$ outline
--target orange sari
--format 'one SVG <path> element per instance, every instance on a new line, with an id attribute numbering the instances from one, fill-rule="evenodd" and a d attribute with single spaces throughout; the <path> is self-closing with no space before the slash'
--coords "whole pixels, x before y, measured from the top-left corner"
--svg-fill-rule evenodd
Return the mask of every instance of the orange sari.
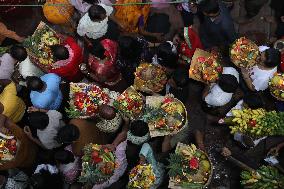
<path id="1" fill-rule="evenodd" d="M 143 16 L 144 18 L 144 23 L 146 23 L 150 9 L 150 5 L 129 5 L 125 6 L 115 6 L 116 11 L 115 14 L 116 19 L 126 28 L 126 32 L 133 33 L 137 33 L 138 31 L 138 23 L 140 16 Z M 140 0 L 118 0 L 117 3 L 117 4 L 128 3 L 139 3 L 142 1 Z"/>

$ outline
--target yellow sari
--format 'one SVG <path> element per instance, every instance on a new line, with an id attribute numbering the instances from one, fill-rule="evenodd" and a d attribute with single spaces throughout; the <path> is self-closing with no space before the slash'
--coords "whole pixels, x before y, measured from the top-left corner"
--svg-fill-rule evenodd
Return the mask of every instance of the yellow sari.
<path id="1" fill-rule="evenodd" d="M 144 23 L 146 23 L 150 9 L 150 5 L 129 5 L 125 6 L 115 6 L 116 11 L 115 14 L 116 19 L 126 28 L 126 32 L 133 33 L 137 33 L 138 31 L 138 23 L 140 16 L 143 16 L 144 18 Z M 140 0 L 118 0 L 117 3 L 118 4 L 129 3 L 139 3 L 142 1 Z"/>
<path id="2" fill-rule="evenodd" d="M 15 123 L 19 122 L 22 118 L 25 112 L 25 108 L 26 108 L 25 104 L 22 99 L 17 96 L 16 86 L 15 83 L 11 82 L 10 84 L 6 86 L 4 90 L 0 95 L 0 102 L 3 104 L 4 108 L 3 114 L 8 117 L 11 121 Z"/>

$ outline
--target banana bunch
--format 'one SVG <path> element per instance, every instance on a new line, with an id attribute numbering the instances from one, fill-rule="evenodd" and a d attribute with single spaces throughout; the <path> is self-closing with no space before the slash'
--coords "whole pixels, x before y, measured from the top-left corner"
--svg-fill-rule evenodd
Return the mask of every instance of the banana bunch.
<path id="1" fill-rule="evenodd" d="M 243 185 L 245 189 L 260 189 L 258 188 L 265 189 L 280 189 L 284 188 L 284 176 L 280 174 L 276 168 L 269 166 L 261 166 L 258 170 L 250 172 L 248 171 L 242 171 L 240 177 L 241 175 L 241 185 Z"/>
<path id="2" fill-rule="evenodd" d="M 266 112 L 264 109 L 254 109 L 256 110 L 248 109 L 245 109 L 241 110 L 232 110 L 233 117 L 234 117 L 232 121 L 235 125 L 234 126 L 230 126 L 231 132 L 232 134 L 236 134 L 234 133 L 239 132 L 247 134 L 251 136 L 261 136 L 265 134 L 263 131 L 263 126 L 258 123 L 258 119 L 259 120 L 265 116 Z"/>

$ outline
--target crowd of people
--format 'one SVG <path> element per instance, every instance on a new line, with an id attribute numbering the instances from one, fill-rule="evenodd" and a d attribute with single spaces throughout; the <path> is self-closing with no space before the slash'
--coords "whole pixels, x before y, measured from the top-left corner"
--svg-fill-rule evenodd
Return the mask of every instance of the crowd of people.
<path id="1" fill-rule="evenodd" d="M 230 11 L 234 5 L 234 0 L 205 0 L 176 3 L 166 0 L 153 0 L 149 3 L 139 0 L 119 0 L 115 2 L 107 0 L 68 0 L 75 12 L 66 25 L 73 29 L 71 34 L 59 33 L 62 43 L 50 47 L 56 66 L 47 72 L 34 64 L 33 60 L 24 44 L 26 37 L 19 35 L 5 26 L 5 21 L 0 22 L 0 46 L 5 50 L 0 58 L 0 132 L 6 136 L 14 136 L 20 143 L 15 157 L 12 161 L 0 162 L 0 182 L 1 188 L 25 189 L 30 187 L 36 189 L 87 188 L 100 189 L 107 188 L 119 189 L 127 188 L 130 170 L 138 164 L 147 162 L 152 165 L 156 179 L 152 188 L 168 188 L 169 178 L 167 172 L 169 154 L 174 152 L 178 142 L 187 143 L 195 143 L 198 148 L 206 152 L 206 146 L 204 140 L 204 130 L 196 128 L 192 131 L 187 128 L 177 134 L 151 138 L 147 122 L 130 118 L 120 113 L 112 103 L 100 105 L 97 116 L 87 119 L 69 118 L 66 111 L 70 97 L 70 83 L 91 83 L 108 90 L 115 98 L 134 83 L 136 69 L 140 63 L 146 62 L 164 68 L 168 80 L 159 94 L 152 91 L 140 92 L 145 96 L 164 96 L 170 94 L 186 105 L 189 97 L 189 86 L 193 81 L 189 75 L 189 68 L 196 49 L 202 49 L 221 56 L 223 69 L 218 81 L 207 85 L 200 83 L 204 88 L 202 93 L 198 94 L 202 102 L 203 111 L 214 117 L 214 123 L 225 124 L 224 117 L 232 115 L 231 109 L 240 109 L 247 107 L 254 109 L 262 108 L 268 111 L 284 111 L 284 103 L 270 95 L 268 87 L 270 79 L 278 72 L 284 72 L 281 39 L 284 35 L 284 2 L 272 0 L 271 6 L 275 11 L 275 17 L 270 19 L 277 23 L 276 37 L 278 45 L 270 44 L 259 44 L 260 56 L 256 65 L 249 69 L 236 67 L 230 60 L 229 51 L 232 43 L 240 37 L 236 30 Z M 90 186 L 77 182 L 82 169 L 81 165 L 84 147 L 90 143 L 104 145 L 109 149 L 120 153 L 119 160 L 121 164 L 115 174 L 107 182 Z M 266 149 L 259 161 L 249 162 L 247 157 L 240 157 L 226 147 L 221 152 L 224 157 L 234 157 L 254 168 L 262 164 L 268 151 L 278 154 L 279 170 L 284 170 L 284 141 L 282 137 L 273 149 Z M 266 1 L 262 0 L 245 0 L 246 16 L 235 21 L 241 24 L 252 21 Z M 235 134 L 234 139 L 246 148 L 256 148 L 253 140 L 248 136 L 241 134 Z M 152 71 L 144 73 L 150 81 L 156 77 Z M 194 134 L 194 140 L 189 139 L 190 134 Z M 54 10 L 62 8 L 59 6 L 53 6 Z M 55 25 L 44 20 L 49 26 Z M 192 112 L 188 110 L 189 117 Z"/>

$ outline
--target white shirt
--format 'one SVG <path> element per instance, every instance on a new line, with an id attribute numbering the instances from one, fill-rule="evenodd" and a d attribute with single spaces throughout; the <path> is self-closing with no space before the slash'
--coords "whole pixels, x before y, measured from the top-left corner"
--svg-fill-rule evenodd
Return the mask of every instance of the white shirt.
<path id="1" fill-rule="evenodd" d="M 19 69 L 18 67 L 19 73 L 24 77 L 22 78 L 26 79 L 26 77 L 31 76 L 42 77 L 40 76 L 44 75 L 44 71 L 43 73 L 37 66 L 35 66 L 30 60 L 28 56 L 26 59 L 19 64 Z"/>
<path id="2" fill-rule="evenodd" d="M 10 54 L 6 53 L 1 56 L 3 57 L 0 57 L 0 79 L 8 79 L 10 80 L 12 75 L 14 71 L 14 66 L 16 62 L 16 61 Z"/>
<path id="3" fill-rule="evenodd" d="M 263 91 L 267 89 L 268 87 L 269 81 L 274 75 L 277 71 L 277 67 L 274 68 L 270 70 L 264 70 L 260 69 L 257 65 L 255 66 L 254 66 L 249 70 L 249 74 L 252 81 L 252 83 L 256 91 Z"/>
<path id="4" fill-rule="evenodd" d="M 86 36 L 92 39 L 97 39 L 102 37 L 106 34 L 108 27 L 108 16 L 110 16 L 113 10 L 113 8 L 109 6 L 107 6 L 103 4 L 97 4 L 103 7 L 106 11 L 107 15 L 105 19 L 99 22 L 93 22 L 90 18 L 88 13 L 86 13 L 80 20 L 77 29 L 77 33 L 81 36 Z"/>
<path id="5" fill-rule="evenodd" d="M 55 110 L 49 110 L 47 113 L 47 114 L 49 118 L 49 123 L 47 127 L 43 130 L 37 130 L 37 135 L 39 139 L 45 148 L 50 149 L 56 148 L 61 146 L 62 145 L 55 141 L 55 138 L 60 128 L 64 126 L 64 124 L 61 119 L 62 119 L 62 114 L 59 112 Z"/>
<path id="6" fill-rule="evenodd" d="M 223 91 L 218 84 L 214 83 L 216 84 L 211 84 L 210 90 L 209 94 L 205 97 L 205 101 L 209 107 L 210 106 L 217 107 L 222 106 L 228 103 L 231 99 L 233 95 L 233 93 L 228 93 Z M 239 74 L 237 70 L 235 68 L 231 67 L 224 67 L 223 70 L 222 74 L 227 74 L 235 76 L 238 82 L 239 82 Z"/>

